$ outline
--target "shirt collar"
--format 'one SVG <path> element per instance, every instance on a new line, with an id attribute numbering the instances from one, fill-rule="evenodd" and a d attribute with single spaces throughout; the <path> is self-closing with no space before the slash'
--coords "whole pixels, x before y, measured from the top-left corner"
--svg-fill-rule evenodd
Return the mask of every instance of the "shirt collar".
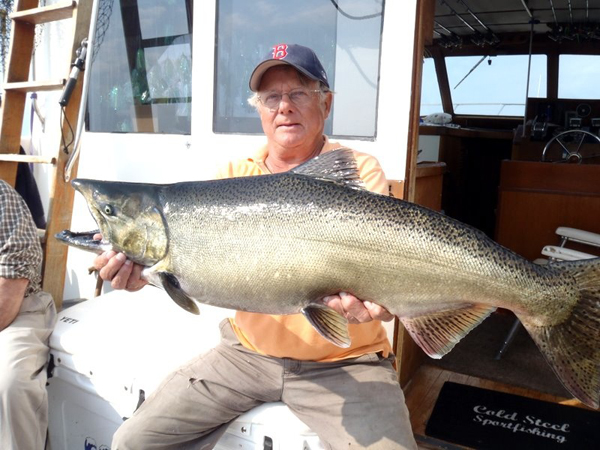
<path id="1" fill-rule="evenodd" d="M 253 157 L 248 158 L 249 161 L 253 162 L 259 166 L 264 173 L 270 173 L 270 172 L 265 163 L 268 154 L 267 143 L 257 150 Z M 321 152 L 322 153 L 328 152 L 342 147 L 339 143 L 335 142 L 330 142 L 327 136 L 323 135 L 324 143 Z"/>

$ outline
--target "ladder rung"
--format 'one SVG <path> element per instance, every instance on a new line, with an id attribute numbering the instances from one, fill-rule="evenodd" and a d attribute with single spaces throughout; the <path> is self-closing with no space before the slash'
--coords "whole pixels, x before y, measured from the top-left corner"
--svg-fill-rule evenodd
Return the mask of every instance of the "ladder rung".
<path id="1" fill-rule="evenodd" d="M 76 6 L 76 2 L 72 0 L 67 0 L 52 5 L 25 10 L 11 13 L 9 16 L 12 20 L 34 24 L 39 24 L 57 21 L 67 19 L 73 17 L 73 11 Z"/>
<path id="2" fill-rule="evenodd" d="M 54 91 L 63 89 L 64 85 L 66 82 L 65 78 L 60 80 L 42 81 L 11 82 L 5 84 L 3 88 L 7 91 L 28 92 Z"/>
<path id="3" fill-rule="evenodd" d="M 56 157 L 49 157 L 34 155 L 10 154 L 0 154 L 0 162 L 12 162 L 35 163 L 52 164 L 56 164 Z"/>

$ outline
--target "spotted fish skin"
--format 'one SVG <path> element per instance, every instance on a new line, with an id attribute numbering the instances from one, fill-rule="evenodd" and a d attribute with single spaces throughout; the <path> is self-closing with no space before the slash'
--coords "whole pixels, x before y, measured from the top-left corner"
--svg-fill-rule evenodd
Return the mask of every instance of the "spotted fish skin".
<path id="1" fill-rule="evenodd" d="M 414 339 L 431 357 L 441 357 L 499 306 L 513 311 L 521 320 L 565 386 L 584 403 L 597 408 L 600 394 L 600 294 L 600 259 L 540 267 L 492 241 L 480 231 L 424 207 L 360 189 L 351 151 L 340 150 L 325 154 L 286 173 L 252 177 L 158 185 L 74 179 L 73 186 L 84 195 L 103 235 L 118 249 L 148 268 L 143 273 L 153 284 L 163 287 L 180 306 L 197 313 L 195 301 L 233 309 L 272 314 L 290 314 L 302 312 L 323 337 L 341 346 L 349 346 L 345 320 L 323 304 L 322 297 L 343 291 L 384 306 L 399 318 Z"/>
<path id="2" fill-rule="evenodd" d="M 575 299 L 555 305 L 545 302 L 541 290 L 554 289 L 565 297 L 573 290 L 568 281 L 505 250 L 479 232 L 429 210 L 385 196 L 354 190 L 296 174 L 281 174 L 271 176 L 231 179 L 206 183 L 200 191 L 195 183 L 174 185 L 161 194 L 169 229 L 198 230 L 194 233 L 171 233 L 169 240 L 172 272 L 182 280 L 186 274 L 195 273 L 186 283 L 187 291 L 199 301 L 208 303 L 232 300 L 221 306 L 247 310 L 260 309 L 270 313 L 290 313 L 319 297 L 344 290 L 360 295 L 362 299 L 378 302 L 400 317 L 411 317 L 441 306 L 467 302 L 505 307 L 538 316 L 538 322 L 550 323 L 562 320 L 573 306 Z M 179 206 L 187 203 L 194 205 L 194 214 L 181 214 Z"/>

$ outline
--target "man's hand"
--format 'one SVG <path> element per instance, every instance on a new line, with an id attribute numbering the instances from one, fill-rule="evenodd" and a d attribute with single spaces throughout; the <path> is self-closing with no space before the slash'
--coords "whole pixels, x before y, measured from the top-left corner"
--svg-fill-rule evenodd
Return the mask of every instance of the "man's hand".
<path id="1" fill-rule="evenodd" d="M 99 271 L 100 278 L 111 282 L 111 286 L 115 289 L 124 289 L 131 292 L 136 291 L 148 284 L 141 276 L 144 266 L 134 263 L 127 258 L 125 254 L 112 251 L 107 251 L 95 258 L 93 265 L 95 269 Z M 100 240 L 102 238 L 99 234 L 94 236 L 94 239 Z"/>
<path id="2" fill-rule="evenodd" d="M 341 292 L 337 295 L 328 296 L 323 299 L 324 303 L 341 314 L 347 319 L 349 323 L 355 324 L 369 322 L 373 320 L 390 321 L 395 317 L 388 310 L 381 306 L 368 301 L 362 301 L 354 296 L 345 292 Z"/>
<path id="3" fill-rule="evenodd" d="M 122 253 L 117 253 L 113 251 L 108 251 L 98 256 L 94 261 L 93 265 L 99 272 L 100 277 L 111 282 L 111 286 L 115 289 L 124 289 L 128 291 L 137 291 L 146 285 L 147 281 L 141 278 L 142 271 L 144 267 L 131 261 Z"/>

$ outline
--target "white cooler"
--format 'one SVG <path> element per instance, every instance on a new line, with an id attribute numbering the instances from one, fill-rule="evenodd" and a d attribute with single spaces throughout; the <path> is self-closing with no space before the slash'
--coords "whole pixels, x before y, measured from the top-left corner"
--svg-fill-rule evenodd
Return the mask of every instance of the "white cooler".
<path id="1" fill-rule="evenodd" d="M 153 391 L 167 374 L 191 358 L 215 346 L 219 340 L 219 322 L 233 313 L 229 310 L 200 305 L 201 314 L 197 317 L 181 309 L 161 290 L 149 286 L 135 293 L 116 291 L 72 306 L 59 313 L 57 325 L 50 339 L 51 355 L 54 363 L 53 376 L 48 379 L 49 411 L 49 434 L 50 450 L 109 450 L 113 435 L 124 419 L 132 415 L 139 403 Z M 245 450 L 252 449 L 307 450 L 324 449 L 316 435 L 281 403 L 269 403 L 261 406 L 241 416 L 231 424 L 217 445 L 216 450 Z"/>

